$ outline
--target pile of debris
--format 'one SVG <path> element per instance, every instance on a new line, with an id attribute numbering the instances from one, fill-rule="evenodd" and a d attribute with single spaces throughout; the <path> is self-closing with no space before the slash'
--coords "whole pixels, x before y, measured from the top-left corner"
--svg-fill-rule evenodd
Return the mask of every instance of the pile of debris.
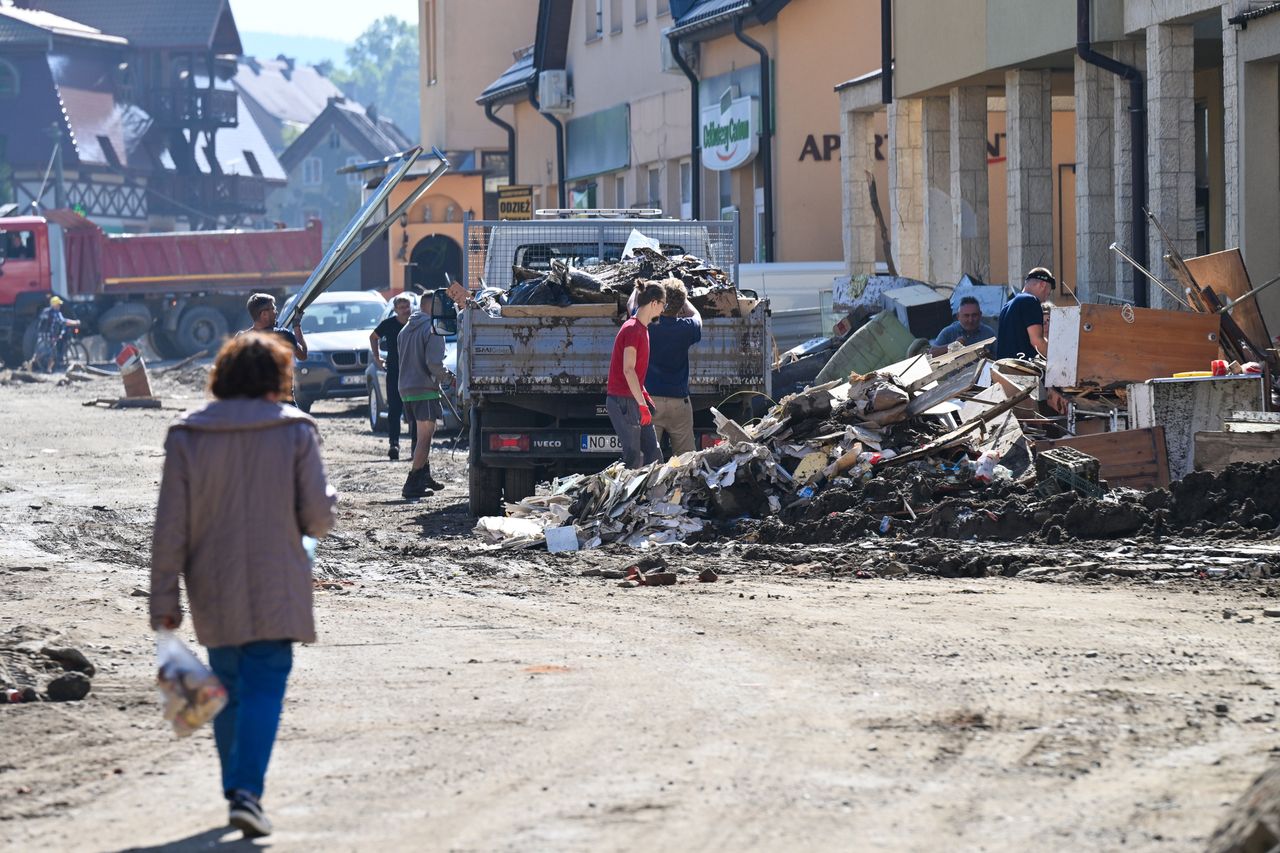
<path id="1" fill-rule="evenodd" d="M 0 705 L 44 701 L 80 701 L 91 691 L 91 680 L 98 671 L 81 650 L 65 643 L 60 637 L 30 626 L 18 625 L 0 637 Z"/>
<path id="2" fill-rule="evenodd" d="M 531 547 L 572 535 L 570 547 L 592 548 L 620 542 L 632 547 L 688 541 L 714 527 L 731 527 L 745 520 L 796 516 L 821 501 L 828 490 L 848 491 L 901 465 L 940 471 L 959 482 L 1000 483 L 1031 474 L 1031 452 L 1011 409 L 1031 396 L 1034 384 L 1009 396 L 996 384 L 961 406 L 947 401 L 973 388 L 988 365 L 979 346 L 955 350 L 932 361 L 926 354 L 871 374 L 823 384 L 787 397 L 758 421 L 744 426 L 712 409 L 723 443 L 633 471 L 617 462 L 598 474 L 556 479 L 548 493 L 506 505 L 507 517 L 481 519 L 476 532 L 493 544 L 509 547 Z"/>
<path id="3" fill-rule="evenodd" d="M 658 250 L 642 246 L 632 250 L 620 261 L 577 267 L 558 259 L 551 259 L 549 270 L 541 271 L 518 266 L 513 268 L 513 284 L 509 290 L 494 288 L 482 290 L 476 297 L 477 305 L 492 316 L 501 316 L 504 306 L 549 306 L 563 308 L 573 305 L 605 305 L 613 307 L 620 314 L 626 312 L 628 300 L 639 284 L 673 277 L 685 284 L 691 302 L 704 316 L 717 317 L 740 316 L 739 295 L 730 274 L 696 256 L 683 254 L 669 257 Z"/>

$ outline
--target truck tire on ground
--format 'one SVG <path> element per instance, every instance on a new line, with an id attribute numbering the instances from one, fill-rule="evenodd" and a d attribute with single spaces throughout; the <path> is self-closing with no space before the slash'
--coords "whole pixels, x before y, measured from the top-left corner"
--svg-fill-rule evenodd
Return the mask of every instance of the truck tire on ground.
<path id="1" fill-rule="evenodd" d="M 379 396 L 375 388 L 371 386 L 368 393 L 368 413 L 371 430 L 376 434 L 386 433 L 388 430 L 388 417 L 381 412 Z"/>
<path id="2" fill-rule="evenodd" d="M 211 307 L 198 305 L 186 309 L 181 316 L 174 339 L 183 357 L 195 354 L 204 350 L 216 350 L 229 331 L 227 320 L 221 312 Z"/>
<path id="3" fill-rule="evenodd" d="M 139 303 L 119 303 L 104 312 L 98 319 L 98 328 L 103 337 L 112 343 L 119 343 L 135 341 L 148 333 L 153 325 L 153 317 L 147 305 Z"/>
<path id="4" fill-rule="evenodd" d="M 173 359 L 182 358 L 181 353 L 171 334 L 159 328 L 154 328 L 151 333 L 152 348 L 164 359 Z"/>
<path id="5" fill-rule="evenodd" d="M 534 469 L 526 468 L 507 468 L 504 473 L 504 499 L 508 502 L 514 502 L 519 501 L 534 494 L 536 490 L 536 473 Z"/>
<path id="6" fill-rule="evenodd" d="M 485 466 L 476 461 L 472 461 L 469 467 L 469 484 L 468 507 L 471 514 L 476 517 L 501 515 L 503 481 L 502 470 Z"/>

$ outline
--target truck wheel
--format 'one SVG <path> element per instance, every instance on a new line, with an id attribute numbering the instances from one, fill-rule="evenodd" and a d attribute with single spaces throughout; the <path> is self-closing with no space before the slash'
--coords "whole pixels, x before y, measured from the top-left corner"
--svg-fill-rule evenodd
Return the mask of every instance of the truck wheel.
<path id="1" fill-rule="evenodd" d="M 476 517 L 501 515 L 502 506 L 502 489 L 503 481 L 501 469 L 494 469 L 473 460 L 469 467 L 469 488 L 468 507 L 471 514 Z"/>
<path id="2" fill-rule="evenodd" d="M 514 502 L 519 501 L 534 494 L 536 490 L 536 483 L 535 470 L 530 468 L 509 468 L 505 470 L 504 485 L 504 498 L 506 502 Z"/>
<path id="3" fill-rule="evenodd" d="M 181 353 L 175 342 L 170 334 L 158 328 L 154 328 L 151 333 L 152 345 L 156 352 L 164 359 L 177 359 L 182 357 Z"/>
<path id="4" fill-rule="evenodd" d="M 174 337 L 175 343 L 184 357 L 215 348 L 228 334 L 229 330 L 227 320 L 221 312 L 209 306 L 198 305 L 187 309 L 182 314 Z"/>
<path id="5" fill-rule="evenodd" d="M 153 317 L 147 305 L 139 303 L 118 303 L 103 313 L 98 319 L 98 328 L 103 337 L 112 343 L 120 343 L 134 341 L 148 333 L 153 325 Z"/>
<path id="6" fill-rule="evenodd" d="M 371 430 L 376 434 L 384 433 L 388 431 L 388 417 L 382 414 L 380 403 L 377 392 L 371 385 L 368 395 L 368 411 Z"/>

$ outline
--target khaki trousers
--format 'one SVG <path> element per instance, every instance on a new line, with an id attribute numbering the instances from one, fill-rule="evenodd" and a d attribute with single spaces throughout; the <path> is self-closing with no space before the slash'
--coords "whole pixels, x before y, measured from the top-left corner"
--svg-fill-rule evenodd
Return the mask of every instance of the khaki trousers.
<path id="1" fill-rule="evenodd" d="M 676 456 L 695 450 L 692 406 L 688 397 L 677 398 L 653 396 L 653 425 L 660 447 L 664 433 L 670 437 L 672 455 Z"/>

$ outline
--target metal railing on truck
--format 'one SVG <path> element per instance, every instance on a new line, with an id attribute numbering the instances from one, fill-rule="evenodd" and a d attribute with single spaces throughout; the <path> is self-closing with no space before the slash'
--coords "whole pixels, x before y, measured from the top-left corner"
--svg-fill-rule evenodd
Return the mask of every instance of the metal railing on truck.
<path id="1" fill-rule="evenodd" d="M 734 282 L 738 282 L 738 220 L 693 221 L 642 219 L 556 219 L 517 221 L 469 220 L 464 223 L 464 283 L 472 292 L 487 286 L 508 289 L 512 283 L 512 266 L 520 266 L 539 271 L 549 270 L 551 260 L 562 260 L 577 268 L 619 260 L 633 229 L 658 242 L 665 255 L 691 254 L 730 273 Z"/>

